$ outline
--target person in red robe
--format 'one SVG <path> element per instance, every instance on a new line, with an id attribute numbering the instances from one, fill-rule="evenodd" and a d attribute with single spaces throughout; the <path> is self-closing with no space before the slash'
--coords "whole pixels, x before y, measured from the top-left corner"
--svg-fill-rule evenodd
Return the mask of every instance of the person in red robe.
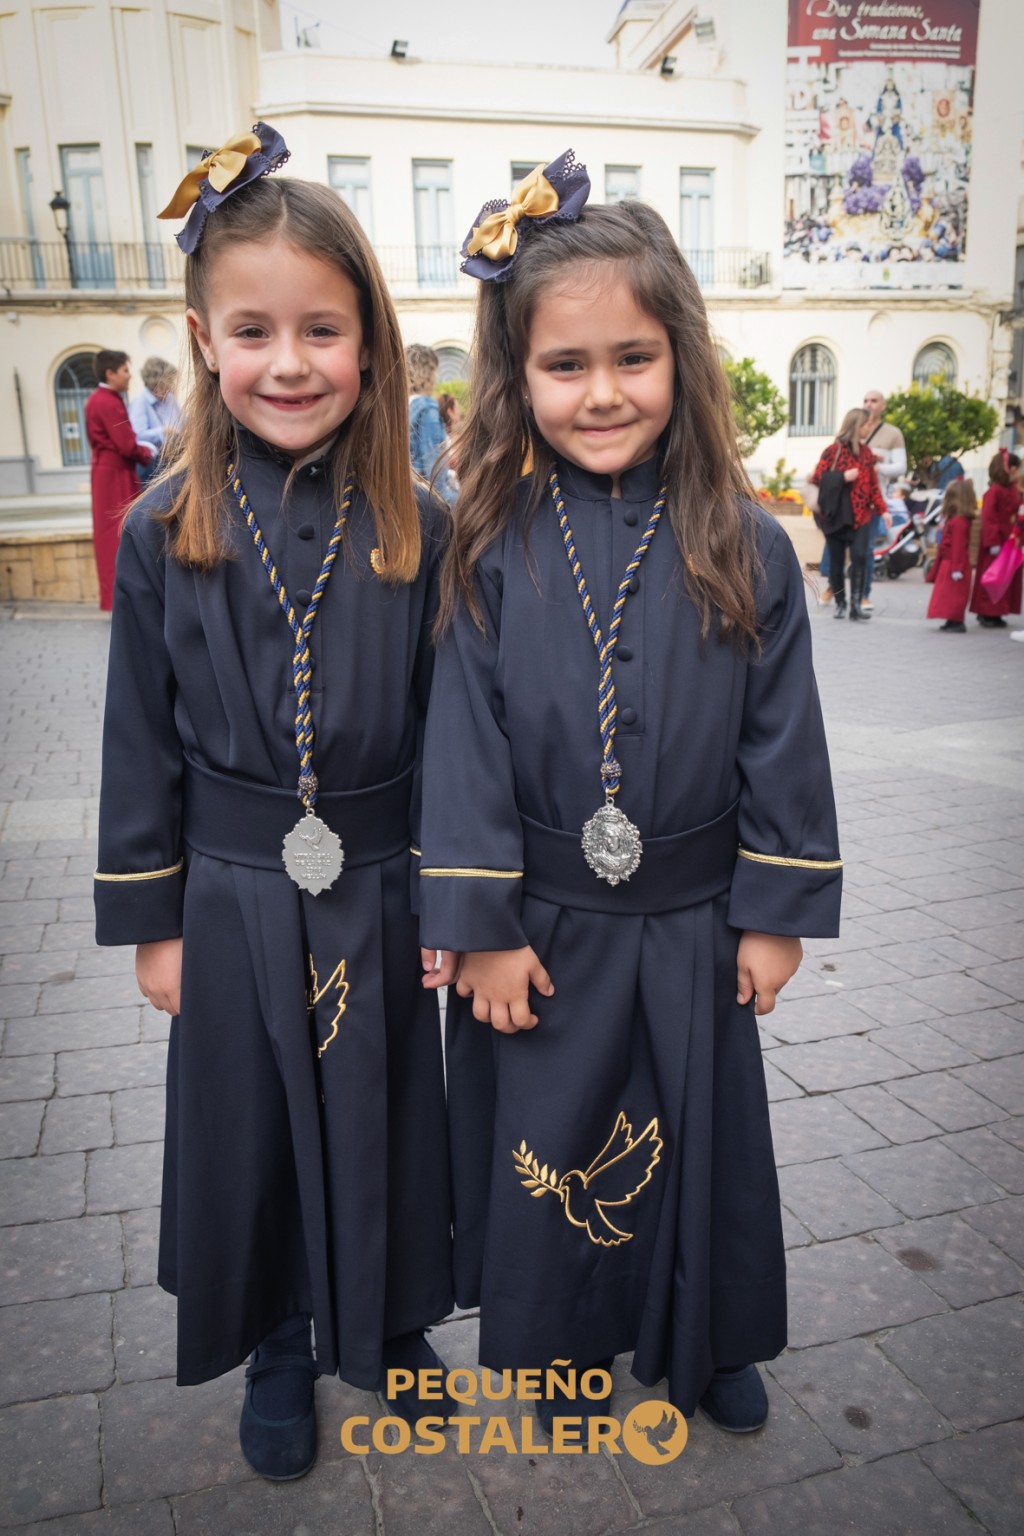
<path id="1" fill-rule="evenodd" d="M 85 405 L 86 432 L 92 449 L 91 486 L 94 553 L 98 578 L 101 610 L 109 612 L 112 608 L 115 562 L 124 517 L 130 504 L 140 494 L 140 484 L 135 465 L 148 464 L 152 457 L 152 448 L 137 441 L 129 419 L 124 397 L 131 376 L 129 357 L 122 351 L 102 350 L 96 354 L 95 365 L 98 386 Z"/>
<path id="2" fill-rule="evenodd" d="M 977 511 L 977 500 L 973 483 L 967 479 L 953 481 L 946 489 L 942 510 L 942 535 L 929 578 L 934 584 L 926 617 L 945 621 L 940 627 L 941 631 L 963 633 L 967 630 L 964 621 L 970 587 L 970 543 L 971 525 Z"/>
<path id="3" fill-rule="evenodd" d="M 1006 627 L 1005 615 L 1022 612 L 1022 569 L 1018 570 L 1006 591 L 996 600 L 981 579 L 1009 537 L 1021 538 L 1018 517 L 1021 506 L 1020 472 L 1021 462 L 1019 456 L 1001 451 L 991 459 L 989 470 L 989 485 L 982 502 L 979 558 L 970 609 L 983 627 Z"/>

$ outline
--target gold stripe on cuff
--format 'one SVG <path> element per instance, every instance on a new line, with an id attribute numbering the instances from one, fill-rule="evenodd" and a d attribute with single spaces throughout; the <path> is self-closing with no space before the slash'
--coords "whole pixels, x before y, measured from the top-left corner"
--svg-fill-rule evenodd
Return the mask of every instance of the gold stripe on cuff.
<path id="1" fill-rule="evenodd" d="M 420 849 L 412 845 L 410 845 L 409 851 L 412 856 L 417 857 L 422 857 L 422 853 Z"/>
<path id="2" fill-rule="evenodd" d="M 97 881 L 113 883 L 148 881 L 168 877 L 180 872 L 184 866 L 181 858 L 175 865 L 164 869 L 136 873 L 116 874 L 109 874 L 96 871 L 93 878 Z"/>
<path id="3" fill-rule="evenodd" d="M 842 859 L 828 861 L 793 858 L 755 853 L 740 847 L 738 851 L 738 856 L 759 864 L 806 869 L 815 869 L 832 870 L 844 868 Z"/>
<path id="4" fill-rule="evenodd" d="M 522 878 L 523 872 L 519 870 L 504 871 L 481 868 L 445 868 L 421 868 L 420 873 L 421 877 L 477 877 L 503 880 L 518 879 Z"/>

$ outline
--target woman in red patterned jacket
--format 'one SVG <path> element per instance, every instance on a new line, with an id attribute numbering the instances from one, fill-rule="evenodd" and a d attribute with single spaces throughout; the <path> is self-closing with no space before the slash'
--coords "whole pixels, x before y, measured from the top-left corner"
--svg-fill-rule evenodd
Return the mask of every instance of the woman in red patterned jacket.
<path id="1" fill-rule="evenodd" d="M 835 597 L 835 619 L 846 617 L 846 554 L 850 554 L 850 619 L 867 620 L 872 615 L 861 607 L 872 517 L 876 514 L 885 516 L 886 507 L 876 472 L 874 453 L 860 438 L 869 416 L 865 410 L 856 408 L 847 412 L 835 441 L 822 455 L 809 480 L 822 488 L 819 498 L 819 520 L 827 540 L 831 584 Z"/>

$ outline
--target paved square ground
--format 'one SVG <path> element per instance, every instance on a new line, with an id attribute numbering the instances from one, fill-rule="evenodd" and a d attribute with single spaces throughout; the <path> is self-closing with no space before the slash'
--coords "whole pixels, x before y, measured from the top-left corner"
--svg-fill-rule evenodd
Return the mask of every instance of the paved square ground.
<path id="1" fill-rule="evenodd" d="M 91 897 L 107 623 L 83 609 L 0 609 L 2 767 L 0 771 L 0 1225 L 0 1527 L 60 1536 L 472 1536 L 587 1536 L 645 1530 L 691 1536 L 864 1533 L 868 1536 L 1021 1536 L 1024 1520 L 1024 644 L 972 624 L 965 636 L 941 634 L 923 619 L 927 593 L 917 572 L 877 586 L 871 624 L 838 623 L 809 595 L 819 682 L 833 756 L 847 874 L 842 936 L 808 943 L 805 964 L 762 1031 L 789 1248 L 791 1348 L 767 1367 L 772 1416 L 758 1435 L 730 1438 L 697 1416 L 682 1456 L 658 1468 L 623 1455 L 459 1455 L 453 1435 L 440 1455 L 344 1455 L 337 1434 L 346 1415 L 378 1416 L 378 1401 L 335 1380 L 318 1383 L 322 1451 L 314 1472 L 296 1485 L 270 1486 L 250 1474 L 236 1447 L 242 1373 L 185 1391 L 174 1386 L 174 1302 L 154 1285 L 167 1019 L 140 1005 L 128 952 L 93 947 Z M 441 1324 L 436 1343 L 451 1366 L 475 1364 L 476 1318 L 462 1314 Z M 612 1412 L 622 1417 L 651 1394 L 632 1381 L 628 1357 L 617 1362 Z"/>

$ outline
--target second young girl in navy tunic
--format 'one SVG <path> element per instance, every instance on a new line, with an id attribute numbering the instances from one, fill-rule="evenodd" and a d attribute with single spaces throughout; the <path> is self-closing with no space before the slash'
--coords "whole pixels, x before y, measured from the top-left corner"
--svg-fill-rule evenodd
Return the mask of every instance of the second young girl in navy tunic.
<path id="1" fill-rule="evenodd" d="M 443 626 L 427 732 L 421 905 L 424 943 L 466 952 L 449 1002 L 448 1081 L 454 1172 L 457 1299 L 481 1305 L 480 1361 L 497 1369 L 571 1359 L 580 1370 L 632 1350 L 634 1376 L 648 1385 L 667 1375 L 671 1401 L 689 1415 L 699 1401 L 726 1428 L 757 1428 L 768 1409 L 755 1363 L 786 1344 L 785 1268 L 778 1194 L 756 1020 L 800 963 L 799 935 L 837 932 L 841 878 L 829 768 L 812 668 L 803 578 L 787 536 L 753 502 L 735 447 L 729 400 L 698 287 L 660 216 L 638 202 L 583 208 L 589 181 L 570 156 L 532 174 L 511 202 L 486 207 L 467 245 L 467 270 L 481 277 L 472 407 L 458 447 L 462 486 L 443 584 Z"/>
<path id="2" fill-rule="evenodd" d="M 438 1011 L 422 989 L 409 883 L 418 816 L 419 749 L 430 682 L 439 531 L 434 511 L 417 507 L 408 460 L 404 368 L 397 320 L 365 235 L 334 193 L 304 182 L 262 177 L 286 153 L 278 135 L 263 125 L 189 175 L 180 195 L 198 197 L 183 238 L 194 383 L 178 461 L 130 512 L 120 550 L 111 636 L 96 892 L 99 943 L 136 945 L 139 985 L 155 1006 L 172 1014 L 158 1281 L 178 1298 L 178 1382 L 203 1383 L 252 1356 L 240 1428 L 243 1453 L 268 1478 L 300 1476 L 315 1455 L 314 1375 L 336 1372 L 363 1389 L 381 1386 L 383 1365 L 429 1365 L 436 1359 L 418 1331 L 451 1309 L 450 1217 Z"/>

